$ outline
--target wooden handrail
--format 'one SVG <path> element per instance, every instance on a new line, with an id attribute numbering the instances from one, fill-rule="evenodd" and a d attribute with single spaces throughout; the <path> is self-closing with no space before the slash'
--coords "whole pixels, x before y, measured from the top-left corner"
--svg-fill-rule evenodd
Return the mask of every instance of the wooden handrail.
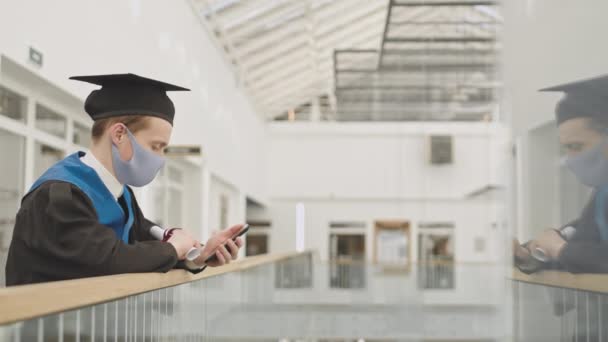
<path id="1" fill-rule="evenodd" d="M 513 270 L 512 280 L 533 284 L 551 287 L 571 289 L 592 292 L 608 294 L 608 274 L 576 274 L 560 271 L 543 271 L 532 274 L 526 274 L 517 269 Z"/>
<path id="2" fill-rule="evenodd" d="M 262 265 L 273 263 L 298 256 L 313 253 L 310 251 L 298 253 L 294 252 L 250 257 L 239 260 L 222 267 L 210 268 L 196 275 L 183 270 L 173 270 L 167 273 L 147 273 L 125 274 L 60 281 L 45 283 L 10 287 L 0 289 L 0 325 L 4 325 L 48 315 L 112 301 L 134 295 L 196 281 L 228 273 L 241 271 Z"/>

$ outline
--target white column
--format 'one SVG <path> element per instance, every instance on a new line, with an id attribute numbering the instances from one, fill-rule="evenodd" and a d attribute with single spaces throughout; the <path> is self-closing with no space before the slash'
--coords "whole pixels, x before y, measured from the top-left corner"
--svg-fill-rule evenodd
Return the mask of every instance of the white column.
<path id="1" fill-rule="evenodd" d="M 242 222 L 242 223 L 246 222 L 247 216 L 247 197 L 245 193 L 241 190 L 240 190 L 238 194 L 237 216 L 238 222 Z M 245 256 L 245 252 L 246 244 L 244 244 L 242 248 L 240 249 L 239 254 L 239 258 L 241 258 Z M 244 240 L 244 243 L 246 240 L 246 236 Z"/>
<path id="2" fill-rule="evenodd" d="M 28 190 L 35 181 L 34 176 L 35 154 L 35 143 L 34 138 L 31 133 L 35 127 L 35 101 L 33 98 L 29 98 L 27 103 L 26 124 L 28 128 L 28 133 L 25 140 L 25 164 L 24 189 L 24 193 L 28 191 Z"/>
<path id="3" fill-rule="evenodd" d="M 314 122 L 316 122 L 320 121 L 321 117 L 321 113 L 319 99 L 318 97 L 314 97 L 311 101 L 311 109 L 310 120 Z"/>
<path id="4" fill-rule="evenodd" d="M 296 229 L 296 251 L 301 252 L 305 250 L 306 246 L 305 239 L 306 230 L 306 226 L 305 219 L 306 221 L 305 207 L 302 202 L 297 203 L 295 208 L 296 212 L 296 223 L 295 221 Z"/>
<path id="5" fill-rule="evenodd" d="M 210 223 L 210 212 L 211 206 L 210 202 L 211 196 L 210 197 L 211 183 L 211 175 L 207 164 L 204 160 L 201 167 L 201 213 L 202 211 L 201 220 L 201 233 L 200 231 L 201 240 L 204 243 L 209 237 L 211 232 Z"/>

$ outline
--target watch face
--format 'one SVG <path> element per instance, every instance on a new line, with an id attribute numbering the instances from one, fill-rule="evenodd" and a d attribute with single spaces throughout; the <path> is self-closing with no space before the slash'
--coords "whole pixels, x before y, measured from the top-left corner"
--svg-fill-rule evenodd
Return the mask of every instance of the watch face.
<path id="1" fill-rule="evenodd" d="M 522 259 L 516 259 L 515 262 L 515 266 L 521 271 L 527 274 L 530 274 L 538 271 L 542 269 L 545 265 L 544 263 L 532 257 L 528 257 L 530 258 Z"/>
<path id="2" fill-rule="evenodd" d="M 575 228 L 571 226 L 567 226 L 559 230 L 559 231 L 562 236 L 565 240 L 568 240 L 572 238 L 576 231 L 576 228 Z"/>
<path id="3" fill-rule="evenodd" d="M 535 248 L 535 249 L 531 251 L 531 253 L 532 257 L 543 263 L 546 262 L 550 261 L 550 259 L 547 255 L 545 251 L 540 248 Z"/>

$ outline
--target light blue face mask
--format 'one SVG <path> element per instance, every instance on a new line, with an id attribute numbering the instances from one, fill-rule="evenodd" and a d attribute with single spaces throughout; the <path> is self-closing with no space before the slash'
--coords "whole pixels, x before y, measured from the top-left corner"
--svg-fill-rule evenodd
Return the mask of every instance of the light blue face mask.
<path id="1" fill-rule="evenodd" d="M 588 150 L 571 157 L 564 157 L 561 162 L 563 166 L 565 166 L 573 172 L 580 182 L 590 187 L 597 188 L 608 185 L 608 158 L 604 155 L 605 151 L 608 147 L 608 138 L 604 138 L 600 143 Z"/>
<path id="2" fill-rule="evenodd" d="M 127 128 L 127 133 L 132 146 L 133 154 L 131 159 L 125 162 L 120 158 L 120 154 L 116 146 L 112 143 L 112 150 L 113 168 L 117 179 L 120 183 L 138 187 L 146 185 L 152 181 L 163 166 L 165 162 L 165 158 L 159 156 L 139 145 L 131 132 Z"/>

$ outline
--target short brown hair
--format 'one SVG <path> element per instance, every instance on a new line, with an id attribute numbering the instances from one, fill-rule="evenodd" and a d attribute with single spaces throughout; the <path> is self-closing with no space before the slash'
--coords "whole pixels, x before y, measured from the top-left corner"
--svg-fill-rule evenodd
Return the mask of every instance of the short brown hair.
<path id="1" fill-rule="evenodd" d="M 112 117 L 95 121 L 92 128 L 92 137 L 93 141 L 98 141 L 103 135 L 108 128 L 116 123 L 122 123 L 134 134 L 139 131 L 148 127 L 149 117 L 144 115 L 130 115 L 124 116 Z"/>

